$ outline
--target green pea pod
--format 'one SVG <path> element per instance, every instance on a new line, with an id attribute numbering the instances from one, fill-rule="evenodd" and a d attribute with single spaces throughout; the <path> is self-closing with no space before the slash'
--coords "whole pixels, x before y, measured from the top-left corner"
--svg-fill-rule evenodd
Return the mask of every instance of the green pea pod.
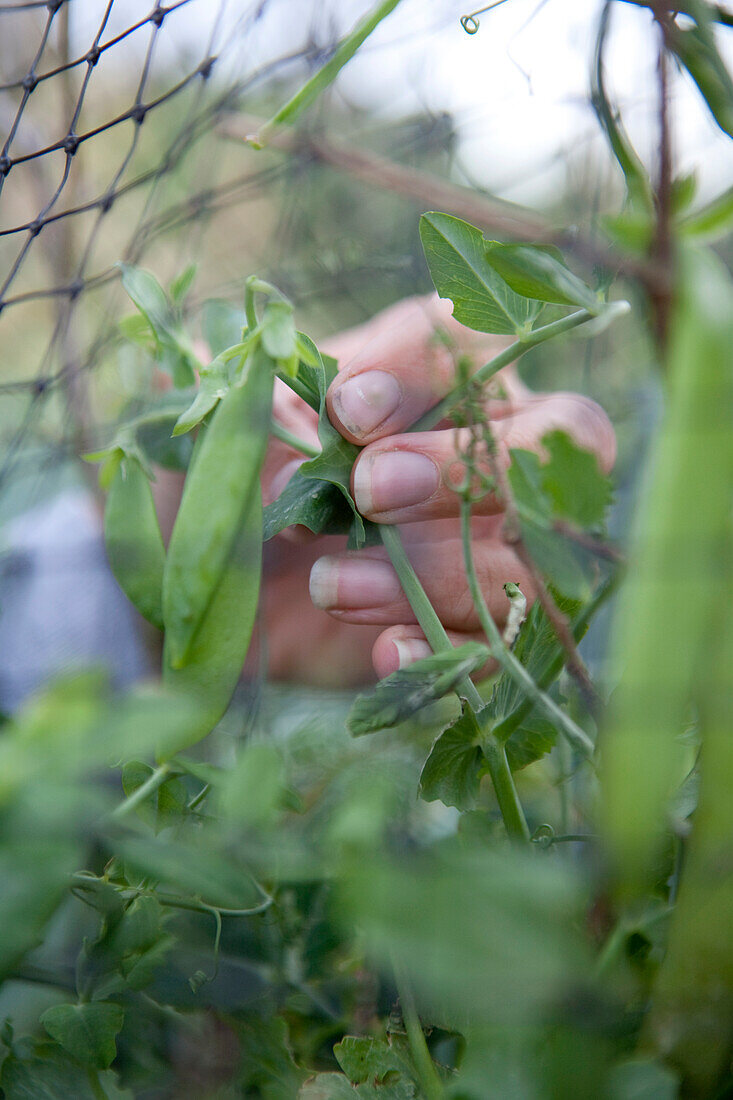
<path id="1" fill-rule="evenodd" d="M 186 481 L 181 503 L 170 541 L 163 581 L 163 615 L 166 633 L 166 646 L 171 667 L 181 667 L 186 663 L 190 646 L 220 580 L 248 502 L 258 481 L 268 435 L 274 379 L 274 364 L 264 351 L 257 349 L 251 356 L 243 383 L 231 389 L 221 401 L 213 415 Z"/>
<path id="2" fill-rule="evenodd" d="M 108 492 L 105 509 L 104 531 L 107 554 L 112 571 L 125 594 L 141 614 L 160 630 L 163 626 L 162 594 L 165 552 L 149 480 L 137 459 L 126 454 L 120 461 Z"/>
<path id="3" fill-rule="evenodd" d="M 681 736 L 709 690 L 710 648 L 717 644 L 714 634 L 715 613 L 731 566 L 730 493 L 733 482 L 733 287 L 726 269 L 713 253 L 689 250 L 680 255 L 679 277 L 669 338 L 667 406 L 638 513 L 629 574 L 618 609 L 615 632 L 615 659 L 621 676 L 612 697 L 608 725 L 602 741 L 603 787 L 606 836 L 622 890 L 631 896 L 646 885 L 664 834 L 669 795 L 683 778 L 689 755 Z"/>
<path id="4" fill-rule="evenodd" d="M 262 510 L 260 489 L 257 483 L 235 534 L 235 540 L 209 604 L 188 648 L 185 664 L 181 667 L 173 667 L 168 634 L 165 642 L 163 660 L 163 677 L 165 684 L 174 690 L 190 694 L 200 715 L 200 724 L 187 727 L 185 744 L 166 744 L 165 757 L 170 757 L 206 736 L 222 717 L 228 705 L 242 671 L 255 621 L 260 585 L 262 550 Z"/>

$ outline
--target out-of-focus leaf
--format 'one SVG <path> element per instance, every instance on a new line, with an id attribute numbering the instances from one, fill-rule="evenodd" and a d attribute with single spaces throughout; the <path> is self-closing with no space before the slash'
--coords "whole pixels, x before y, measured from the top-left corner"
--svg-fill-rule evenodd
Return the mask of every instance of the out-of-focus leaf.
<path id="1" fill-rule="evenodd" d="M 137 808 L 138 815 L 159 830 L 175 823 L 184 814 L 187 801 L 187 791 L 184 783 L 178 777 L 172 777 L 155 790 L 149 798 Z M 153 773 L 153 767 L 141 761 L 133 760 L 126 763 L 122 770 L 122 783 L 124 792 L 127 797 L 134 793 Z"/>
<path id="2" fill-rule="evenodd" d="M 627 889 L 636 892 L 648 880 L 663 840 L 670 796 L 687 771 L 687 749 L 680 736 L 689 721 L 690 709 L 710 705 L 714 690 L 709 682 L 722 633 L 715 617 L 721 605 L 729 611 L 731 471 L 733 467 L 733 373 L 730 366 L 733 343 L 733 286 L 728 271 L 712 252 L 688 249 L 680 252 L 679 279 L 669 339 L 668 370 L 669 388 L 665 415 L 650 463 L 652 473 L 638 507 L 635 542 L 629 555 L 629 572 L 617 610 L 614 651 L 619 680 L 613 694 L 602 747 L 606 835 Z M 703 744 L 702 760 L 709 749 Z"/>
<path id="3" fill-rule="evenodd" d="M 96 1002 L 96 1003 L 62 1004 L 51 1007 L 41 1016 L 41 1022 L 50 1036 L 54 1039 L 70 1054 L 84 1065 L 92 1066 L 97 1069 L 108 1069 L 116 1055 L 116 1037 L 122 1027 L 124 1020 L 124 1010 L 117 1004 Z"/>
<path id="4" fill-rule="evenodd" d="M 144 269 L 124 263 L 120 265 L 123 287 L 148 322 L 163 353 L 161 365 L 170 370 L 176 387 L 184 388 L 193 384 L 195 380 L 195 372 L 200 365 L 189 338 L 183 329 L 165 292 L 153 275 Z"/>
<path id="5" fill-rule="evenodd" d="M 396 1078 L 403 1078 L 405 1084 L 417 1083 L 416 1073 L 407 1042 L 394 1036 L 388 1041 L 367 1037 L 347 1036 L 334 1047 L 334 1055 L 345 1074 L 354 1085 L 370 1081 L 373 1085 L 394 1084 Z M 414 1095 L 414 1091 L 406 1095 Z"/>
<path id="6" fill-rule="evenodd" d="M 542 309 L 540 303 L 515 294 L 487 260 L 486 249 L 487 243 L 479 230 L 462 220 L 447 214 L 431 212 L 423 215 L 420 220 L 420 235 L 433 282 L 439 295 L 452 300 L 454 305 L 453 316 L 462 324 L 481 332 L 513 334 L 523 331 Z"/>
<path id="7" fill-rule="evenodd" d="M 223 299 L 209 299 L 203 304 L 202 319 L 203 335 L 212 357 L 216 357 L 228 348 L 238 343 L 242 338 L 242 331 L 247 322 L 244 310 L 235 306 Z"/>
<path id="8" fill-rule="evenodd" d="M 230 819 L 244 825 L 259 826 L 270 824 L 283 804 L 285 791 L 285 773 L 282 755 L 274 745 L 262 742 L 248 745 L 243 749 L 221 792 L 222 811 Z"/>
<path id="9" fill-rule="evenodd" d="M 726 235 L 733 224 L 733 186 L 700 209 L 690 214 L 679 223 L 679 232 L 687 238 L 700 242 L 706 242 L 711 243 Z"/>
<path id="10" fill-rule="evenodd" d="M 370 691 L 359 695 L 353 704 L 347 720 L 348 728 L 356 735 L 369 733 L 396 725 L 430 703 L 453 691 L 463 678 L 486 663 L 489 657 L 488 648 L 477 643 L 468 643 L 452 650 L 426 657 L 384 678 Z"/>
<path id="11" fill-rule="evenodd" d="M 13 1052 L 3 1062 L 0 1074 L 0 1085 L 6 1100 L 71 1100 L 99 1100 L 99 1094 L 92 1086 L 86 1068 L 71 1059 L 58 1045 L 49 1043 L 36 1043 L 34 1047 L 25 1057 Z M 104 1095 L 119 1097 L 125 1095 L 132 1100 L 132 1094 L 110 1093 Z"/>
<path id="12" fill-rule="evenodd" d="M 566 521 L 580 528 L 600 528 L 611 495 L 610 483 L 601 473 L 595 456 L 577 447 L 564 432 L 554 431 L 544 437 L 543 446 L 549 453 L 549 460 L 542 465 L 538 455 L 524 450 L 512 450 L 509 478 L 518 509 L 523 538 L 536 564 L 563 595 L 583 600 L 589 598 L 594 574 L 594 560 L 591 553 L 553 528 L 554 520 Z"/>
<path id="13" fill-rule="evenodd" d="M 603 307 L 591 289 L 569 270 L 565 263 L 560 250 L 553 246 L 521 244 L 506 244 L 488 240 L 485 244 L 485 255 L 488 262 L 515 293 L 525 298 L 563 305 L 578 305 L 595 314 Z"/>
<path id="14" fill-rule="evenodd" d="M 656 1061 L 645 1059 L 634 1059 L 614 1066 L 609 1075 L 607 1086 L 609 1100 L 677 1100 L 679 1093 L 679 1077 L 672 1069 Z"/>
<path id="15" fill-rule="evenodd" d="M 115 843 L 115 850 L 130 866 L 180 892 L 201 897 L 207 904 L 237 909 L 253 907 L 261 902 L 262 897 L 248 873 L 234 862 L 210 847 L 196 846 L 193 835 L 189 834 L 187 844 L 159 839 L 127 837 Z"/>
<path id="16" fill-rule="evenodd" d="M 170 285 L 170 296 L 174 303 L 178 304 L 182 303 L 191 288 L 197 272 L 198 264 L 192 263 L 185 268 L 180 274 L 173 279 Z"/>
<path id="17" fill-rule="evenodd" d="M 406 971 L 418 999 L 418 1008 L 439 1024 L 461 1030 L 470 1019 L 473 1026 L 494 1023 L 508 1029 L 520 1021 L 523 1029 L 529 1028 L 564 991 L 581 986 L 587 961 L 581 934 L 575 931 L 581 905 L 578 888 L 568 868 L 554 861 L 540 861 L 516 849 L 463 852 L 458 840 L 445 843 L 438 851 L 420 854 L 412 851 L 403 859 L 356 858 L 339 886 L 338 916 L 346 929 L 357 923 L 371 957 L 389 967 L 395 957 Z"/>
<path id="18" fill-rule="evenodd" d="M 683 28 L 670 21 L 668 41 L 671 48 L 696 84 L 716 122 L 725 133 L 733 137 L 733 82 L 716 44 L 713 26 L 706 4 L 695 2 L 690 9 L 698 24 Z"/>
<path id="19" fill-rule="evenodd" d="M 438 737 L 423 767 L 420 779 L 420 795 L 427 801 L 441 800 L 445 805 L 455 807 L 462 811 L 472 810 L 476 804 L 484 759 L 479 742 L 479 732 L 474 715 L 465 712 Z"/>

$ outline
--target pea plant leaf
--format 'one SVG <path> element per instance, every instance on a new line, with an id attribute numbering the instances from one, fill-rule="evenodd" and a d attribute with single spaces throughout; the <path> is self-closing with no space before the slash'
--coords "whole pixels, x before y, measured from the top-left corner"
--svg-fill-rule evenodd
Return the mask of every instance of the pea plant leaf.
<path id="1" fill-rule="evenodd" d="M 570 539 L 557 526 L 558 522 L 582 529 L 600 529 L 611 497 L 610 482 L 601 472 L 595 457 L 575 445 L 565 433 L 554 431 L 543 437 L 543 446 L 550 458 L 543 464 L 537 454 L 519 449 L 512 450 L 508 476 L 519 514 L 522 537 L 534 561 L 559 592 L 568 597 L 584 600 L 589 598 L 595 573 L 595 560 L 591 552 Z"/>
<path id="2" fill-rule="evenodd" d="M 154 335 L 161 353 L 160 364 L 171 372 L 175 387 L 182 388 L 195 384 L 195 372 L 201 367 L 190 340 L 184 330 L 177 313 L 165 292 L 153 275 L 144 269 L 122 263 L 120 267 L 123 287 L 148 323 Z"/>
<path id="3" fill-rule="evenodd" d="M 536 761 L 551 751 L 556 742 L 558 734 L 554 725 L 548 720 L 535 715 L 530 715 L 522 723 L 514 733 L 507 743 L 506 748 L 507 760 L 512 771 L 518 771 Z"/>
<path id="4" fill-rule="evenodd" d="M 478 643 L 468 643 L 454 649 L 427 657 L 382 679 L 371 691 L 361 694 L 356 698 L 347 719 L 347 726 L 353 734 L 360 735 L 391 727 L 406 719 L 430 703 L 453 691 L 463 678 L 483 665 L 489 658 L 488 648 Z"/>
<path id="5" fill-rule="evenodd" d="M 559 250 L 553 246 L 516 244 L 505 244 L 489 240 L 485 245 L 485 259 L 505 281 L 515 293 L 524 297 L 555 304 L 582 307 L 593 313 L 598 313 L 602 305 L 595 293 L 567 267 Z"/>
<path id="6" fill-rule="evenodd" d="M 84 1064 L 103 1070 L 108 1068 L 116 1056 L 116 1036 L 121 1029 L 124 1021 L 123 1009 L 118 1005 L 110 1003 L 56 1004 L 43 1013 L 41 1021 L 49 1035 L 54 1039 L 70 1054 Z"/>
<path id="7" fill-rule="evenodd" d="M 354 1086 L 370 1081 L 376 1086 L 387 1084 L 395 1084 L 401 1079 L 407 1084 L 414 1086 L 417 1082 L 417 1077 L 407 1043 L 396 1035 L 387 1041 L 370 1037 L 347 1036 L 334 1047 L 334 1055 L 345 1074 Z M 411 1096 L 415 1095 L 415 1091 L 410 1091 L 405 1094 Z"/>
<path id="8" fill-rule="evenodd" d="M 326 393 L 337 372 L 336 360 L 320 354 L 314 344 L 301 333 L 296 333 L 296 346 L 300 361 L 296 378 L 297 388 L 305 399 L 319 411 L 318 435 L 323 449 L 318 456 L 301 464 L 291 478 L 280 497 L 266 507 L 264 521 L 265 538 L 270 538 L 291 524 L 302 524 L 315 533 L 349 533 L 351 546 L 362 548 L 367 542 L 367 528 L 353 501 L 350 488 L 351 470 L 359 448 L 345 440 L 331 424 L 326 409 Z"/>
<path id="9" fill-rule="evenodd" d="M 674 21 L 670 22 L 669 44 L 680 62 L 687 70 L 698 88 L 718 126 L 727 134 L 733 137 L 733 81 L 716 44 L 712 20 L 705 4 L 696 1 L 690 12 L 697 21 L 695 25 L 681 28 Z"/>
<path id="10" fill-rule="evenodd" d="M 439 801 L 463 811 L 469 811 L 475 808 L 484 759 L 479 740 L 479 731 L 474 713 L 467 706 L 460 717 L 442 732 L 435 742 L 422 770 L 420 778 L 420 795 L 426 801 Z"/>
<path id="11" fill-rule="evenodd" d="M 468 223 L 448 214 L 429 212 L 420 218 L 420 236 L 432 279 L 439 296 L 452 299 L 454 306 L 453 315 L 459 322 L 476 331 L 501 334 L 515 334 L 525 331 L 542 309 L 541 303 L 516 294 L 487 259 L 487 243 L 479 230 Z"/>

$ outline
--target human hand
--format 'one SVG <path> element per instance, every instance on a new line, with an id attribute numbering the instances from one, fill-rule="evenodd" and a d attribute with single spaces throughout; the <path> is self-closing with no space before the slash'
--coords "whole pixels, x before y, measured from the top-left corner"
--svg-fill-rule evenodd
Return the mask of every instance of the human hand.
<path id="1" fill-rule="evenodd" d="M 378 523 L 400 524 L 410 558 L 452 642 L 483 639 L 465 576 L 458 520 L 460 499 L 453 486 L 461 479 L 465 437 L 449 424 L 432 431 L 407 434 L 405 430 L 455 386 L 457 354 L 468 354 L 476 368 L 502 348 L 504 339 L 472 333 L 452 320 L 449 303 L 433 297 L 405 300 L 366 323 L 323 344 L 339 360 L 340 370 L 328 393 L 328 417 L 345 438 L 365 448 L 354 465 L 351 490 L 361 514 Z M 302 613 L 308 617 L 309 658 L 341 661 L 346 653 L 351 671 L 363 675 L 368 645 L 377 676 L 383 676 L 431 652 L 382 547 L 347 552 L 342 541 L 320 539 L 278 551 L 288 562 L 270 587 L 276 592 L 267 627 L 279 637 L 284 616 L 290 617 L 289 639 L 295 634 L 303 651 Z M 554 428 L 566 431 L 579 446 L 594 452 L 606 472 L 615 459 L 615 434 L 604 412 L 590 399 L 573 393 L 532 394 L 511 371 L 503 371 L 487 396 L 485 407 L 497 445 L 497 460 L 507 467 L 511 447 L 540 451 L 543 436 Z M 502 586 L 507 581 L 517 581 L 530 602 L 535 596 L 530 575 L 501 535 L 503 516 L 498 498 L 489 492 L 475 506 L 472 526 L 475 566 L 491 613 L 501 626 L 510 607 Z M 317 442 L 315 415 L 287 391 L 277 393 L 276 415 L 293 433 Z M 263 477 L 266 499 L 273 499 L 288 481 L 299 459 L 282 444 L 272 448 Z M 292 630 L 297 601 L 296 585 L 311 562 L 310 592 L 315 608 L 331 617 L 298 607 L 299 629 Z M 439 327 L 455 342 L 455 352 L 433 337 Z M 347 630 L 350 623 L 370 628 L 358 635 Z M 290 640 L 290 659 L 299 664 Z M 274 658 L 281 650 L 270 641 Z"/>

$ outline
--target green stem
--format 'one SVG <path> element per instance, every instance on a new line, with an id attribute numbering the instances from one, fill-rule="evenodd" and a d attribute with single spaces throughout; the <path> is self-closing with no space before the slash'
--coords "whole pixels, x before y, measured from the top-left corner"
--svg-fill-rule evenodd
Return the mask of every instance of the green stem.
<path id="1" fill-rule="evenodd" d="M 588 624 L 602 604 L 614 593 L 621 579 L 620 570 L 604 584 L 585 608 L 573 627 L 573 632 L 576 642 L 580 641 Z M 534 702 L 526 696 L 521 703 L 494 728 L 494 734 L 501 743 L 505 743 L 533 708 Z M 544 690 L 553 682 L 563 667 L 564 654 L 560 653 L 551 660 L 535 682 L 538 687 Z"/>
<path id="2" fill-rule="evenodd" d="M 552 722 L 556 723 L 571 744 L 587 757 L 592 757 L 594 750 L 593 743 L 584 731 L 547 695 L 540 689 L 526 669 L 504 644 L 500 633 L 487 607 L 476 573 L 471 543 L 471 531 L 470 527 L 471 509 L 468 501 L 463 501 L 461 507 L 461 529 L 464 561 L 470 592 L 482 626 L 488 640 L 490 653 L 534 705 L 541 709 Z"/>
<path id="3" fill-rule="evenodd" d="M 435 653 L 443 652 L 452 647 L 443 626 L 407 556 L 397 526 L 380 525 L 380 534 L 409 603 L 426 638 Z M 492 733 L 481 728 L 480 721 L 476 718 L 477 728 L 480 732 L 482 747 L 507 833 L 511 838 L 529 841 L 529 831 L 508 764 L 503 746 L 494 738 Z M 470 705 L 475 718 L 486 704 L 470 678 L 467 677 L 458 685 L 457 692 Z"/>
<path id="4" fill-rule="evenodd" d="M 273 417 L 270 427 L 270 434 L 274 436 L 289 446 L 310 458 L 314 458 L 321 454 L 321 448 L 315 446 L 303 440 L 290 432 L 277 421 Z"/>
<path id="5" fill-rule="evenodd" d="M 464 396 L 468 387 L 476 384 L 483 385 L 502 369 L 518 359 L 529 350 L 549 339 L 567 332 L 584 323 L 595 319 L 596 315 L 584 309 L 575 312 L 559 320 L 540 327 L 514 342 L 473 374 L 468 382 L 457 385 L 435 406 L 418 419 L 408 430 L 412 432 L 430 430 L 442 420 L 448 418 L 455 407 Z"/>
<path id="6" fill-rule="evenodd" d="M 146 781 L 112 811 L 111 817 L 115 820 L 119 820 L 128 815 L 140 805 L 165 782 L 171 773 L 170 764 L 164 763 L 157 768 Z"/>
<path id="7" fill-rule="evenodd" d="M 425 1100 L 443 1100 L 444 1090 L 429 1052 L 409 982 L 403 968 L 396 960 L 393 953 L 392 964 L 402 1013 L 411 1053 Z"/>

